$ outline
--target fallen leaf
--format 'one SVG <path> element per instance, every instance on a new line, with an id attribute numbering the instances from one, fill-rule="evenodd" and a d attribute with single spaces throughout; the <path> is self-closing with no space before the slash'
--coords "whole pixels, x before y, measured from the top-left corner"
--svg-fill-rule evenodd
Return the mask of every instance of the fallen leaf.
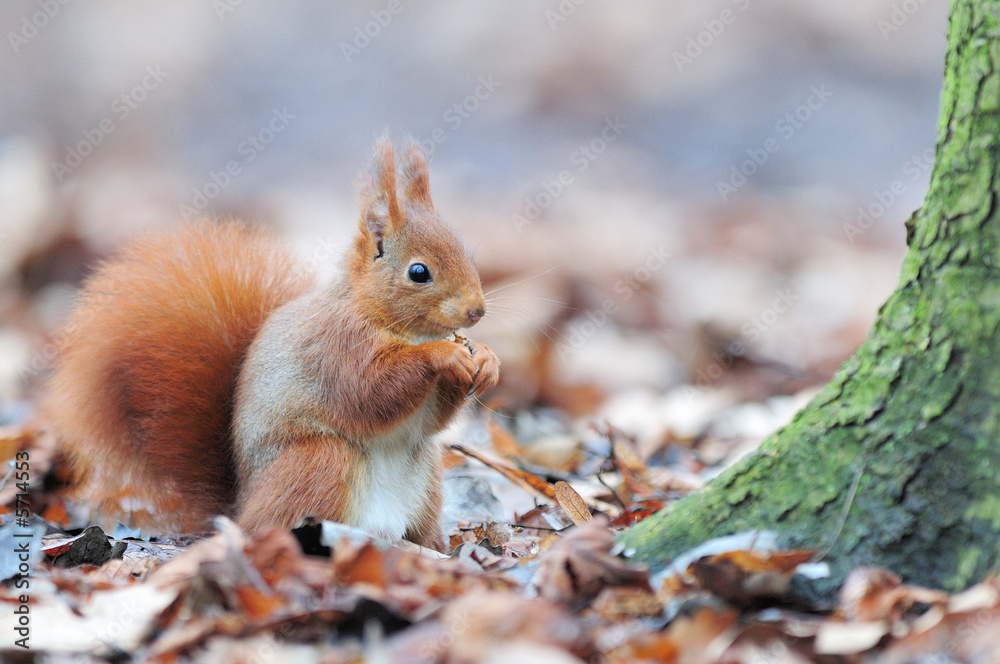
<path id="1" fill-rule="evenodd" d="M 856 568 L 847 575 L 839 595 L 839 609 L 846 619 L 856 621 L 895 621 L 900 619 L 907 610 L 917 603 L 936 605 L 945 605 L 949 599 L 947 593 L 919 587 L 903 585 L 900 578 L 887 570 L 879 568 Z"/>
<path id="2" fill-rule="evenodd" d="M 593 518 L 589 510 L 580 495 L 566 481 L 558 481 L 554 486 L 556 499 L 560 506 L 572 520 L 575 525 L 582 525 L 591 521 Z"/>
<path id="3" fill-rule="evenodd" d="M 813 551 L 760 552 L 751 550 L 737 550 L 705 557 L 693 562 L 686 573 L 694 578 L 699 586 L 735 605 L 743 607 L 753 606 L 765 599 L 779 599 L 787 593 L 791 578 L 798 566 L 810 560 L 814 555 Z"/>
<path id="4" fill-rule="evenodd" d="M 584 660 L 590 660 L 595 652 L 587 632 L 579 621 L 562 606 L 538 599 L 528 599 L 515 594 L 489 591 L 476 591 L 468 593 L 447 605 L 440 616 L 446 632 L 436 645 L 448 655 L 437 661 L 482 662 L 503 643 L 525 642 L 556 647 Z"/>
<path id="5" fill-rule="evenodd" d="M 526 464 L 565 474 L 575 472 L 586 457 L 578 436 L 566 434 L 553 434 L 538 438 L 523 447 L 523 452 L 517 458 Z"/>
<path id="6" fill-rule="evenodd" d="M 554 500 L 556 496 L 554 487 L 536 474 L 514 468 L 506 464 L 459 444 L 451 444 L 451 448 L 479 461 L 500 473 L 513 483 L 548 500 Z"/>
<path id="7" fill-rule="evenodd" d="M 489 433 L 494 451 L 500 454 L 508 457 L 519 458 L 523 454 L 523 450 L 514 437 L 505 429 L 492 419 L 486 420 L 486 426 Z"/>
<path id="8" fill-rule="evenodd" d="M 198 575 L 203 563 L 223 561 L 230 551 L 236 550 L 242 552 L 246 544 L 247 538 L 232 521 L 223 517 L 218 517 L 215 522 L 219 532 L 215 535 L 192 545 L 181 555 L 177 556 L 154 571 L 148 581 L 162 588 L 186 582 Z"/>
<path id="9" fill-rule="evenodd" d="M 111 649 L 121 652 L 135 652 L 147 636 L 159 613 L 176 598 L 176 590 L 158 588 L 150 584 L 137 584 L 93 593 L 89 598 L 83 611 L 74 611 L 62 596 L 42 597 L 36 591 L 31 598 L 31 614 L 30 644 L 32 651 L 45 652 L 106 653 Z M 0 630 L 6 635 L 14 635 L 18 616 L 11 610 L 0 611 Z"/>
<path id="10" fill-rule="evenodd" d="M 881 621 L 854 621 L 845 623 L 828 621 L 820 625 L 814 644 L 815 653 L 822 655 L 851 655 L 863 653 L 875 647 L 890 630 L 888 623 Z"/>
<path id="11" fill-rule="evenodd" d="M 572 606 L 578 606 L 589 602 L 606 586 L 634 586 L 648 588 L 648 574 L 646 568 L 632 565 L 623 559 L 610 553 L 614 543 L 614 536 L 608 528 L 606 519 L 602 518 L 574 528 L 553 545 L 540 558 L 538 567 L 530 585 L 542 598 L 563 603 Z"/>
<path id="12" fill-rule="evenodd" d="M 336 547 L 332 558 L 333 576 L 337 582 L 347 585 L 364 584 L 380 591 L 384 591 L 386 587 L 385 563 L 383 554 L 370 542 L 357 547 Z"/>
<path id="13" fill-rule="evenodd" d="M 614 623 L 636 617 L 656 617 L 662 615 L 664 606 L 655 593 L 648 587 L 634 586 L 610 586 L 602 589 L 594 600 L 591 608 L 609 623 Z"/>
<path id="14" fill-rule="evenodd" d="M 623 511 L 614 518 L 611 522 L 611 526 L 616 527 L 626 527 L 653 515 L 664 507 L 664 501 L 652 499 L 636 502 L 631 504 L 628 509 Z"/>
<path id="15" fill-rule="evenodd" d="M 272 593 L 266 593 L 250 585 L 243 585 L 232 588 L 240 603 L 240 609 L 251 621 L 260 622 L 270 617 L 280 608 L 284 607 L 286 603 L 282 598 Z"/>

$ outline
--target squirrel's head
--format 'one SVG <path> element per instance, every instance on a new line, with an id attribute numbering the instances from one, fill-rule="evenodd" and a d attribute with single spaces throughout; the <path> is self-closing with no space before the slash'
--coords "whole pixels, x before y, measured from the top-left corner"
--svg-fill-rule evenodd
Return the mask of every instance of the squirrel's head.
<path id="1" fill-rule="evenodd" d="M 377 143 L 368 168 L 360 184 L 360 223 L 351 258 L 350 279 L 355 290 L 379 324 L 414 343 L 443 339 L 458 330 L 475 324 L 485 313 L 485 301 L 479 277 L 468 250 L 452 229 L 442 222 L 432 204 L 426 163 L 423 152 L 415 142 L 405 146 L 398 166 L 391 141 L 385 135 Z"/>

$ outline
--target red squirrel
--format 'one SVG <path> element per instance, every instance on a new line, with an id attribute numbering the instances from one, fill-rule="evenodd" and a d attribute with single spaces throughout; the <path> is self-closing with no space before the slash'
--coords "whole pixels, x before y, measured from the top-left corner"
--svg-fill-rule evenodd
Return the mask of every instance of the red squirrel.
<path id="1" fill-rule="evenodd" d="M 87 499 L 104 518 L 125 516 L 134 524 L 178 532 L 205 528 L 215 514 L 231 515 L 249 533 L 271 526 L 290 528 L 307 515 L 354 525 L 391 540 L 403 538 L 441 551 L 441 448 L 428 439 L 445 427 L 469 396 L 481 394 L 498 383 L 500 362 L 487 346 L 454 336 L 457 330 L 474 325 L 485 313 L 486 301 L 469 251 L 433 209 L 425 158 L 416 143 L 405 149 L 398 163 L 390 140 L 380 139 L 360 187 L 360 227 L 331 284 L 317 285 L 269 233 L 233 222 L 186 225 L 180 232 L 135 238 L 87 279 L 63 334 L 42 414 L 59 437 Z"/>

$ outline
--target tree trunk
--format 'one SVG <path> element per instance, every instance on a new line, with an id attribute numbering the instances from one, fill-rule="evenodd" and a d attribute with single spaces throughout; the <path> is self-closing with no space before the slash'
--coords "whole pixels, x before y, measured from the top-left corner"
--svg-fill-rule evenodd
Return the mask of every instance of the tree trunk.
<path id="1" fill-rule="evenodd" d="M 1000 124 L 1000 0 L 952 0 L 936 160 L 924 205 L 907 223 L 908 246 L 897 289 L 882 308 L 866 340 L 829 383 L 791 423 L 765 441 L 758 452 L 727 470 L 707 487 L 631 528 L 621 539 L 654 567 L 710 537 L 762 528 L 776 532 L 782 545 L 824 550 L 833 576 L 813 587 L 809 594 L 829 599 L 852 566 L 883 565 L 910 582 L 958 591 L 996 569 L 1000 554 L 1000 220 L 997 209 Z"/>

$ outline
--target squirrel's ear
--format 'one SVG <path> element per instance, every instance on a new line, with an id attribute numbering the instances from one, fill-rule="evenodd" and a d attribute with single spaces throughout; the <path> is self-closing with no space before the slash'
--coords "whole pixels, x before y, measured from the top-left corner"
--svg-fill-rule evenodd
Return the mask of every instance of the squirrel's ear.
<path id="1" fill-rule="evenodd" d="M 413 142 L 406 149 L 404 160 L 403 173 L 405 184 L 404 194 L 407 200 L 424 206 L 429 209 L 434 209 L 431 197 L 428 171 L 425 156 L 419 145 Z"/>
<path id="2" fill-rule="evenodd" d="M 362 223 L 361 230 L 369 234 L 377 240 L 381 240 L 387 233 L 399 230 L 405 222 L 397 200 L 394 150 L 388 135 L 383 135 L 377 142 L 367 170 L 360 184 Z"/>
<path id="3" fill-rule="evenodd" d="M 385 237 L 390 232 L 389 215 L 387 207 L 383 200 L 378 199 L 368 206 L 361 221 L 360 230 L 374 241 L 376 245 L 378 254 L 376 258 L 381 257 L 383 252 L 382 243 Z"/>

